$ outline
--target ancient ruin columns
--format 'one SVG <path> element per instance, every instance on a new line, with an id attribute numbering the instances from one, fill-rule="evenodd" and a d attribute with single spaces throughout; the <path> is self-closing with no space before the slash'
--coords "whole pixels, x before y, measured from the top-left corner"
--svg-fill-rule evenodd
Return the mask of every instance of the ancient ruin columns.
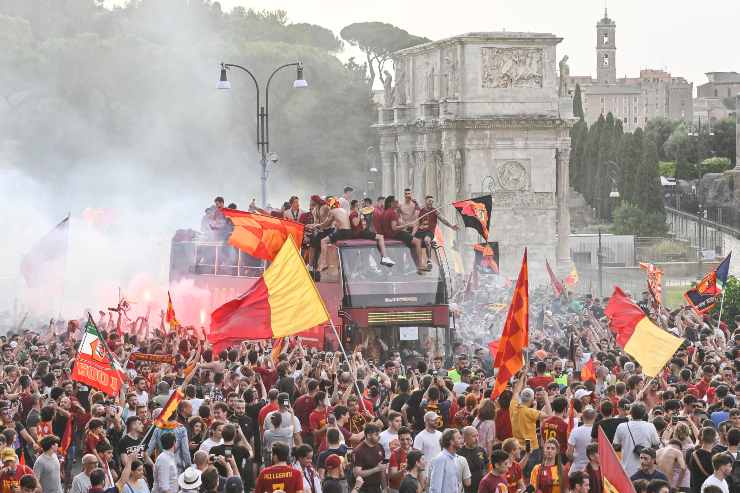
<path id="1" fill-rule="evenodd" d="M 382 194 L 385 195 L 393 194 L 395 182 L 394 169 L 396 154 L 396 140 L 395 135 L 389 133 L 381 136 L 380 141 L 380 150 L 382 178 Z"/>
<path id="2" fill-rule="evenodd" d="M 570 219 L 568 203 L 570 140 L 564 138 L 556 152 L 557 178 L 557 231 L 558 235 L 557 250 L 557 269 L 561 275 L 569 273 L 571 260 L 569 245 L 570 223 Z"/>

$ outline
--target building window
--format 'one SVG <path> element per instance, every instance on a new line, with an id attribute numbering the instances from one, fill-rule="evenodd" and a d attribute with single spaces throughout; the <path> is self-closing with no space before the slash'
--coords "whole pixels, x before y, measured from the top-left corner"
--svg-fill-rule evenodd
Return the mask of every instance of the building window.
<path id="1" fill-rule="evenodd" d="M 628 118 L 626 117 L 624 117 L 623 120 L 624 123 L 627 123 L 628 122 Z"/>
<path id="2" fill-rule="evenodd" d="M 604 32 L 603 35 L 602 41 L 604 45 L 607 45 L 609 42 L 609 37 L 608 33 Z"/>
<path id="3" fill-rule="evenodd" d="M 715 88 L 714 91 L 714 97 L 718 97 L 718 89 Z"/>
<path id="4" fill-rule="evenodd" d="M 609 65 L 609 55 L 607 54 L 606 53 L 603 57 L 603 65 L 604 67 L 608 67 Z"/>

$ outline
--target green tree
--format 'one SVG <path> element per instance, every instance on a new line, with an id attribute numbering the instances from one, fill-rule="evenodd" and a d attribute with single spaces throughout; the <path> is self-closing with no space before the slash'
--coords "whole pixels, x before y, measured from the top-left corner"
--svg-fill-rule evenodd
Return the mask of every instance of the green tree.
<path id="1" fill-rule="evenodd" d="M 613 219 L 611 231 L 613 234 L 643 236 L 661 236 L 665 234 L 668 229 L 665 219 L 665 215 L 659 212 L 646 213 L 641 208 L 634 204 L 627 202 L 623 202 L 613 211 Z"/>
<path id="2" fill-rule="evenodd" d="M 652 135 L 648 135 L 643 141 L 642 156 L 636 175 L 636 185 L 634 198 L 634 202 L 645 214 L 658 213 L 664 216 L 664 195 L 658 172 L 658 152 L 656 143 Z"/>
<path id="3" fill-rule="evenodd" d="M 727 323 L 732 327 L 737 328 L 735 324 L 735 317 L 740 315 L 740 280 L 734 276 L 729 276 L 726 284 L 724 288 L 724 301 L 722 305 L 722 320 Z M 720 304 L 718 302 L 713 310 L 713 315 L 718 315 L 720 308 Z"/>
<path id="4" fill-rule="evenodd" d="M 581 119 L 570 129 L 571 145 L 571 150 L 569 162 L 569 177 L 571 186 L 576 190 L 583 193 L 585 185 L 585 177 L 584 156 L 588 131 L 588 126 L 585 121 Z"/>
<path id="5" fill-rule="evenodd" d="M 712 157 L 714 158 L 709 158 L 702 161 L 699 166 L 701 176 L 707 173 L 721 173 L 731 168 L 732 164 L 728 158 L 722 157 Z"/>
<path id="6" fill-rule="evenodd" d="M 658 151 L 659 159 L 662 161 L 668 160 L 668 156 L 664 153 L 664 145 L 673 132 L 677 124 L 669 119 L 663 117 L 659 117 L 649 120 L 647 123 L 644 130 L 646 136 L 650 135 L 656 143 Z"/>
<path id="7" fill-rule="evenodd" d="M 596 207 L 599 186 L 598 181 L 598 174 L 600 159 L 600 153 L 601 135 L 606 125 L 605 116 L 601 114 L 599 118 L 589 129 L 583 156 L 583 177 L 584 183 L 582 192 L 586 201 L 593 207 Z"/>
<path id="8" fill-rule="evenodd" d="M 724 157 L 730 159 L 733 165 L 736 165 L 736 148 L 735 144 L 736 134 L 736 119 L 731 117 L 722 120 L 712 126 L 712 130 L 714 134 L 711 138 L 711 147 L 712 155 L 703 157 Z"/>
<path id="9" fill-rule="evenodd" d="M 360 22 L 348 25 L 340 31 L 340 37 L 353 46 L 357 47 L 365 54 L 369 73 L 370 88 L 373 86 L 376 76 L 383 82 L 384 78 L 383 72 L 387 61 L 391 59 L 393 53 L 399 50 L 430 41 L 428 38 L 411 35 L 406 31 L 391 24 L 380 22 Z"/>
<path id="10" fill-rule="evenodd" d="M 585 119 L 584 118 L 584 113 L 582 101 L 582 97 L 580 85 L 576 83 L 576 86 L 573 101 L 573 115 L 581 120 Z"/>

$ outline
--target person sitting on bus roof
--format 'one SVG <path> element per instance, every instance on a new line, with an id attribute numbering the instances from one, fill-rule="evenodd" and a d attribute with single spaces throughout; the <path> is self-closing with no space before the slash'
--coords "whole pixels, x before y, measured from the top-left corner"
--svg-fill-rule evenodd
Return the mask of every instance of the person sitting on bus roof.
<path id="1" fill-rule="evenodd" d="M 328 219 L 330 209 L 326 201 L 317 195 L 312 195 L 310 199 L 310 205 L 313 218 L 311 223 L 306 225 L 307 232 L 310 237 L 309 264 L 309 270 L 315 269 L 318 263 L 321 252 L 321 240 L 331 234 L 332 230 L 330 226 L 324 227 L 320 226 Z"/>
<path id="2" fill-rule="evenodd" d="M 289 208 L 283 212 L 283 219 L 299 222 L 300 219 L 303 212 L 300 208 L 299 199 L 297 196 L 291 196 L 289 200 Z"/>
<path id="3" fill-rule="evenodd" d="M 380 232 L 384 238 L 395 239 L 403 242 L 410 249 L 416 265 L 418 273 L 423 273 L 420 263 L 421 245 L 421 240 L 415 238 L 406 230 L 410 225 L 403 223 L 400 219 L 397 211 L 399 204 L 394 195 L 390 195 L 385 198 L 384 205 L 384 211 L 380 222 L 381 230 Z"/>
<path id="4" fill-rule="evenodd" d="M 360 213 L 358 201 L 353 199 L 350 204 L 351 211 L 349 215 L 349 220 L 351 228 L 351 237 L 355 239 L 363 239 L 376 241 L 377 247 L 381 255 L 380 264 L 388 266 L 392 266 L 396 263 L 392 259 L 387 256 L 386 251 L 384 237 L 380 234 L 372 233 L 367 227 L 364 216 Z"/>
<path id="5" fill-rule="evenodd" d="M 438 221 L 451 228 L 456 231 L 459 230 L 459 226 L 452 224 L 439 214 L 437 209 L 434 206 L 434 197 L 428 194 L 425 198 L 425 207 L 419 211 L 418 228 L 414 236 L 422 241 L 427 253 L 427 257 L 426 270 L 432 270 L 431 254 L 431 250 Z"/>

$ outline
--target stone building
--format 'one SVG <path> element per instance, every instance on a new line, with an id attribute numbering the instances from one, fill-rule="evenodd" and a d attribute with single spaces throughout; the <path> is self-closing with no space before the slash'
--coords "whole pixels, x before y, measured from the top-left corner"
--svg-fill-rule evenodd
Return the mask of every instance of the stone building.
<path id="1" fill-rule="evenodd" d="M 621 121 L 626 131 L 632 131 L 639 127 L 643 127 L 648 120 L 658 117 L 666 117 L 670 119 L 691 122 L 693 117 L 693 85 L 680 77 L 674 77 L 666 71 L 649 69 L 641 70 L 639 77 L 630 77 L 617 78 L 616 63 L 616 24 L 605 11 L 604 16 L 596 25 L 596 41 L 597 75 L 595 79 L 590 76 L 568 76 L 568 88 L 572 95 L 577 83 L 581 88 L 585 119 L 590 124 L 610 112 Z"/>
<path id="2" fill-rule="evenodd" d="M 544 281 L 544 260 L 558 261 L 559 270 L 567 274 L 570 264 L 568 242 L 570 227 L 567 202 L 568 162 L 570 147 L 569 129 L 573 124 L 571 100 L 556 72 L 556 46 L 562 39 L 550 34 L 503 32 L 471 33 L 420 45 L 397 52 L 394 57 L 395 85 L 387 84 L 384 107 L 379 110 L 379 122 L 375 127 L 379 135 L 383 194 L 401 196 L 403 188 L 411 188 L 418 199 L 432 194 L 444 217 L 459 221 L 451 201 L 493 193 L 493 205 L 490 241 L 499 241 L 500 263 L 503 274 L 517 276 L 524 248 L 529 247 L 530 276 Z M 472 254 L 472 245 L 483 240 L 473 230 L 458 232 L 457 243 L 469 264 Z M 560 63 L 567 73 L 567 59 Z"/>
<path id="3" fill-rule="evenodd" d="M 709 82 L 702 84 L 697 87 L 697 97 L 694 101 L 694 123 L 698 126 L 710 125 L 715 122 L 729 117 L 735 110 L 732 106 L 735 96 L 740 93 L 740 75 L 736 72 L 709 72 L 705 74 Z"/>

